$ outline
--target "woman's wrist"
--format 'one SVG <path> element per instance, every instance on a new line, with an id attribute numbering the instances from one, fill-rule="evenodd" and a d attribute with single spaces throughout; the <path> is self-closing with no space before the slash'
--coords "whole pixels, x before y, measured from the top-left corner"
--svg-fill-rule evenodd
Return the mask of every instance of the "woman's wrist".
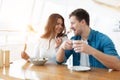
<path id="1" fill-rule="evenodd" d="M 29 59 L 28 57 L 27 62 L 30 62 L 30 58 Z"/>

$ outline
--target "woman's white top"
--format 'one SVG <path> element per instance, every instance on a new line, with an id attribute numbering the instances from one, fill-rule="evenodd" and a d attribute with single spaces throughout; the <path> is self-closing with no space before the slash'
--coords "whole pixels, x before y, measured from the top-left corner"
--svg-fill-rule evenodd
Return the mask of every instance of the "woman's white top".
<path id="1" fill-rule="evenodd" d="M 34 52 L 34 56 L 32 57 L 40 58 L 38 57 L 46 58 L 44 57 L 48 58 L 48 62 L 56 63 L 56 54 L 58 49 L 55 48 L 55 39 L 52 39 L 49 44 L 49 40 L 48 39 L 40 38 L 36 46 L 35 47 Z M 68 39 L 67 38 L 67 37 L 63 37 L 62 42 Z"/>

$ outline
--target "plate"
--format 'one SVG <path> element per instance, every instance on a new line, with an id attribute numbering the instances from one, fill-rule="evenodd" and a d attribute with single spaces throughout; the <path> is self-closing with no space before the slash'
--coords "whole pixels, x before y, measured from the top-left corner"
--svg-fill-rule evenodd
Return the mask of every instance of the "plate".
<path id="1" fill-rule="evenodd" d="M 89 67 L 81 66 L 75 66 L 71 67 L 71 70 L 76 71 L 88 71 L 92 68 Z"/>

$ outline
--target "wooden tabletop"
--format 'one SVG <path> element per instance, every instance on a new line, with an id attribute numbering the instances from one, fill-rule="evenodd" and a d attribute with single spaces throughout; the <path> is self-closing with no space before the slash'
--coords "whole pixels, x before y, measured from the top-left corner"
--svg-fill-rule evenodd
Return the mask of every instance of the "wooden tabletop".
<path id="1" fill-rule="evenodd" d="M 47 63 L 43 66 L 34 66 L 32 63 L 24 61 L 25 60 L 19 60 L 14 62 L 8 67 L 6 67 L 0 68 L 0 80 L 120 80 L 120 71 L 112 71 L 110 72 L 106 69 L 95 68 L 91 68 L 91 69 L 92 70 L 83 72 L 81 71 L 73 71 L 68 69 L 66 65 L 60 65 Z"/>

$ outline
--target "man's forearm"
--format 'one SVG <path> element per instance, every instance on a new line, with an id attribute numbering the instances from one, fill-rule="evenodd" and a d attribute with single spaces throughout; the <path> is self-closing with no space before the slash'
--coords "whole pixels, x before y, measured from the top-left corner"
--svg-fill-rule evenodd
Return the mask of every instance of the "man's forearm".
<path id="1" fill-rule="evenodd" d="M 101 52 L 97 50 L 94 50 L 93 54 L 92 55 L 102 63 L 108 67 L 116 70 L 120 70 L 120 61 L 116 58 L 118 57 L 108 55 Z"/>

